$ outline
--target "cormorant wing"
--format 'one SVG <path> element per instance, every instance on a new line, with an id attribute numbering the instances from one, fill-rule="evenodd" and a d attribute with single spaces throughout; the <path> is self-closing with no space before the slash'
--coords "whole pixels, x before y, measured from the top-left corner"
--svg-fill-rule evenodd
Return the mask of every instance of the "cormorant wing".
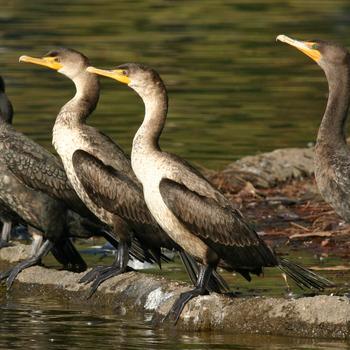
<path id="1" fill-rule="evenodd" d="M 216 200 L 223 207 L 231 207 L 231 205 L 227 199 L 223 195 L 223 194 L 213 187 L 213 186 L 198 170 L 185 160 L 173 154 L 163 152 L 170 162 L 175 162 L 177 166 L 172 169 L 173 174 L 171 178 L 176 181 L 183 184 L 190 190 L 195 192 L 200 195 Z"/>
<path id="2" fill-rule="evenodd" d="M 100 160 L 86 151 L 78 150 L 73 153 L 72 161 L 76 174 L 83 186 L 90 199 L 97 205 L 115 214 L 138 223 L 146 224 L 155 224 L 154 220 L 149 212 L 144 200 L 141 186 L 113 167 L 105 164 Z"/>
<path id="3" fill-rule="evenodd" d="M 31 188 L 42 191 L 50 195 L 59 199 L 70 199 L 75 193 L 65 173 L 63 166 L 56 157 L 22 134 L 17 132 L 13 129 L 10 134 L 0 136 L 1 142 L 3 146 L 2 156 L 11 172 L 24 183 Z"/>
<path id="4" fill-rule="evenodd" d="M 239 211 L 230 206 L 223 206 L 214 199 L 202 195 L 188 188 L 182 183 L 166 178 L 161 180 L 159 187 L 162 198 L 167 206 L 181 223 L 191 232 L 202 240 L 217 252 L 220 257 L 241 273 L 245 268 L 259 274 L 262 266 L 276 266 L 277 261 L 273 253 L 263 240 L 261 240 L 254 229 L 247 224 Z M 243 274 L 247 279 L 247 273 Z"/>
<path id="5" fill-rule="evenodd" d="M 260 244 L 260 239 L 255 232 L 243 219 L 239 211 L 231 207 L 222 207 L 218 202 L 211 198 L 206 197 L 188 188 L 184 184 L 168 179 L 162 179 L 159 186 L 162 197 L 167 206 L 173 213 L 190 231 L 204 240 L 208 240 L 228 246 L 240 246 Z"/>

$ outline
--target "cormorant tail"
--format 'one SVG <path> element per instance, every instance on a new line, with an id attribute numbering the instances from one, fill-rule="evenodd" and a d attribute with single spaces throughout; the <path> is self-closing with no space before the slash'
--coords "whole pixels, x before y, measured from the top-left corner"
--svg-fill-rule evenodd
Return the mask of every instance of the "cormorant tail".
<path id="1" fill-rule="evenodd" d="M 324 290 L 325 288 L 334 287 L 335 285 L 334 283 L 323 277 L 295 263 L 283 258 L 279 258 L 279 263 L 278 267 L 282 272 L 286 273 L 289 277 L 293 279 L 298 286 L 302 289 L 307 288 L 311 289 Z"/>

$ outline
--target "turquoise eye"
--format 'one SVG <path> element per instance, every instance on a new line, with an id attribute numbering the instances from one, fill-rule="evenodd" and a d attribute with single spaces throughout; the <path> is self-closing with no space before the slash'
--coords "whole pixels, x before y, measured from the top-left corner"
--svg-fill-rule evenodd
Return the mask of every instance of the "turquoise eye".
<path id="1" fill-rule="evenodd" d="M 318 50 L 319 46 L 317 43 L 313 43 L 315 44 L 312 44 L 311 48 L 314 50 Z"/>

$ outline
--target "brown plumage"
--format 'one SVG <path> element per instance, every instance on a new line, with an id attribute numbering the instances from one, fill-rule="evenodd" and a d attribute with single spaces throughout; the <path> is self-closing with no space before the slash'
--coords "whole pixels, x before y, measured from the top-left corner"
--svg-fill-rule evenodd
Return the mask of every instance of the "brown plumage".
<path id="1" fill-rule="evenodd" d="M 70 181 L 80 198 L 97 217 L 111 228 L 118 238 L 120 242 L 116 260 L 112 266 L 96 269 L 81 280 L 87 282 L 94 280 L 91 291 L 92 294 L 104 280 L 126 271 L 130 244 L 136 240 L 143 250 L 145 257 L 151 261 L 160 263 L 161 259 L 165 259 L 161 252 L 162 247 L 179 250 L 186 262 L 192 261 L 169 236 L 165 234 L 150 214 L 144 202 L 141 187 L 132 171 L 129 159 L 120 147 L 114 143 L 111 139 L 92 126 L 87 125 L 86 120 L 95 107 L 99 98 L 99 83 L 97 75 L 86 72 L 88 64 L 87 57 L 74 50 L 68 49 L 59 49 L 51 52 L 40 59 L 24 56 L 21 60 L 46 66 L 54 69 L 65 75 L 73 81 L 77 90 L 75 96 L 63 106 L 57 116 L 53 132 L 53 143 L 61 158 Z M 196 271 L 197 267 L 194 261 L 186 266 L 192 279 Z M 219 284 L 225 289 L 223 282 L 217 278 Z M 220 287 L 214 289 L 220 291 Z"/>
<path id="2" fill-rule="evenodd" d="M 238 211 L 234 209 L 229 201 L 216 189 L 195 169 L 179 157 L 162 151 L 159 145 L 159 139 L 165 124 L 168 106 L 167 92 L 163 82 L 156 71 L 143 65 L 133 63 L 120 66 L 113 70 L 108 71 L 90 67 L 87 71 L 113 78 L 129 85 L 140 95 L 145 105 L 145 117 L 134 138 L 131 158 L 133 170 L 143 186 L 144 197 L 147 205 L 157 222 L 170 237 L 186 251 L 193 256 L 204 265 L 201 269 L 195 289 L 182 294 L 173 307 L 169 315 L 177 320 L 183 308 L 191 298 L 208 292 L 207 285 L 208 279 L 219 264 L 229 270 L 234 270 L 242 274 L 245 278 L 250 279 L 250 273 L 258 274 L 262 272 L 262 268 L 268 266 L 277 266 L 295 280 L 300 286 L 311 287 L 321 289 L 332 284 L 332 283 L 297 265 L 277 257 Z"/>

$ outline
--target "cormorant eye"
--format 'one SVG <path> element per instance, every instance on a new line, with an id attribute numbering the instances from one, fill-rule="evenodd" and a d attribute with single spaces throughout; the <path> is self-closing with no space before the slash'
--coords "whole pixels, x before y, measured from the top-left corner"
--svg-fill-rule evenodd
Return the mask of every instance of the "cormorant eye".
<path id="1" fill-rule="evenodd" d="M 123 70 L 122 73 L 124 76 L 127 76 L 127 71 L 125 70 Z"/>
<path id="2" fill-rule="evenodd" d="M 319 46 L 317 43 L 313 43 L 311 48 L 314 50 L 318 50 Z"/>

